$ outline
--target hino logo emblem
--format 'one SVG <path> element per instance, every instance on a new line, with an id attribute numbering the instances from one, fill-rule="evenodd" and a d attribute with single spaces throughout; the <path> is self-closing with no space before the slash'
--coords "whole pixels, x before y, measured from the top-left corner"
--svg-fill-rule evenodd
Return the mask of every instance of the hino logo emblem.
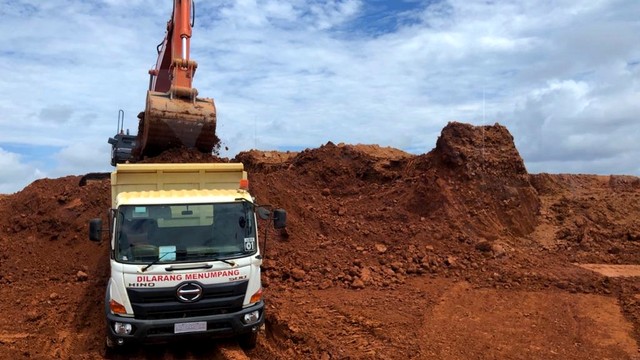
<path id="1" fill-rule="evenodd" d="M 202 297 L 203 293 L 203 289 L 199 284 L 195 283 L 186 283 L 177 288 L 177 296 L 180 301 L 185 302 L 194 302 L 198 300 Z"/>

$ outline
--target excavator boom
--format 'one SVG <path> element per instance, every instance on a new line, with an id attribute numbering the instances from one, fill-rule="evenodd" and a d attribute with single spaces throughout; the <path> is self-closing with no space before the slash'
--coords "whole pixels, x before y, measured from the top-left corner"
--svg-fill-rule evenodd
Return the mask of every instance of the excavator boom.
<path id="1" fill-rule="evenodd" d="M 215 136 L 216 122 L 216 111 L 213 99 L 197 97 L 198 93 L 192 85 L 194 75 L 198 64 L 190 58 L 190 43 L 195 16 L 195 8 L 193 0 L 174 0 L 172 16 L 167 25 L 167 30 L 163 42 L 158 45 L 158 58 L 155 68 L 149 71 L 150 76 L 149 89 L 147 93 L 145 111 L 139 115 L 138 141 L 133 156 L 139 158 L 156 156 L 165 150 L 178 147 L 193 148 L 205 153 L 210 153 L 220 140 Z"/>

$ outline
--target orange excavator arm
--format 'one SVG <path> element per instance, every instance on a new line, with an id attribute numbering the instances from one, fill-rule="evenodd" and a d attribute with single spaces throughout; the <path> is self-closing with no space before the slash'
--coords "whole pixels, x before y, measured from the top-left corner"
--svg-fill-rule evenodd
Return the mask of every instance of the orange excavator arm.
<path id="1" fill-rule="evenodd" d="M 183 88 L 192 88 L 193 76 L 198 65 L 194 61 L 190 61 L 190 41 L 192 33 L 193 17 L 195 14 L 193 1 L 187 0 L 174 0 L 174 7 L 171 18 L 167 23 L 167 31 L 164 39 L 162 43 L 158 45 L 158 59 L 154 69 L 149 70 L 150 78 L 150 82 L 149 91 L 168 92 L 172 85 Z M 178 66 L 174 66 L 173 59 L 179 62 Z"/>
<path id="2" fill-rule="evenodd" d="M 220 141 L 215 134 L 216 120 L 216 111 L 213 99 L 197 97 L 198 92 L 192 85 L 197 63 L 190 58 L 190 44 L 195 16 L 195 6 L 193 0 L 174 0 L 172 15 L 168 22 L 164 41 L 157 47 L 158 58 L 154 69 L 149 70 L 150 80 L 146 103 L 145 112 L 140 114 L 137 146 L 133 153 L 139 158 L 155 156 L 168 149 L 179 147 L 193 148 L 209 154 Z"/>

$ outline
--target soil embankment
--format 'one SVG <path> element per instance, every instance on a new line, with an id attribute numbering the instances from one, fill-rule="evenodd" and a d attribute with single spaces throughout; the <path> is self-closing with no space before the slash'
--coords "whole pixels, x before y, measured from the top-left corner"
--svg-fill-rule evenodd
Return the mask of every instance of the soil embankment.
<path id="1" fill-rule="evenodd" d="M 211 162 L 242 161 L 249 173 L 250 187 L 260 203 L 269 203 L 287 209 L 289 226 L 285 232 L 270 232 L 263 273 L 268 312 L 266 329 L 257 349 L 247 354 L 253 359 L 316 359 L 513 358 L 540 359 L 637 358 L 640 335 L 640 279 L 620 265 L 640 265 L 640 179 L 626 176 L 529 174 L 508 130 L 500 125 L 478 127 L 452 122 L 444 128 L 433 150 L 419 156 L 375 145 L 328 144 L 299 152 L 247 151 L 230 160 L 182 150 L 167 152 L 147 162 Z M 103 291 L 108 275 L 108 243 L 95 244 L 87 240 L 87 221 L 97 216 L 105 218 L 110 199 L 108 179 L 92 181 L 79 187 L 79 177 L 38 180 L 18 193 L 0 197 L 0 358 L 48 359 L 53 358 L 91 359 L 104 357 Z M 220 355 L 210 344 L 175 345 L 138 349 L 122 358 L 212 358 Z M 595 272 L 575 264 L 607 264 L 625 275 Z"/>

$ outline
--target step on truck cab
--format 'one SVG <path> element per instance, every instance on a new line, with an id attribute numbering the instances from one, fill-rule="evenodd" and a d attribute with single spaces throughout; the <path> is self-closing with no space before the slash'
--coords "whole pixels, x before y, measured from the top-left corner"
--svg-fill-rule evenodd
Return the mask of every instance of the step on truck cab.
<path id="1" fill-rule="evenodd" d="M 258 218 L 272 220 L 275 228 L 286 227 L 286 214 L 283 210 L 257 205 L 248 190 L 247 175 L 241 163 L 222 163 L 218 164 L 118 164 L 111 176 L 112 205 L 109 214 L 110 265 L 111 273 L 105 294 L 105 309 L 107 324 L 107 347 L 116 347 L 137 342 L 164 341 L 185 336 L 236 337 L 246 349 L 255 346 L 258 330 L 264 322 L 264 306 L 260 274 L 261 258 L 258 233 Z M 102 219 L 91 219 L 89 226 L 90 240 L 101 241 L 102 231 Z"/>

